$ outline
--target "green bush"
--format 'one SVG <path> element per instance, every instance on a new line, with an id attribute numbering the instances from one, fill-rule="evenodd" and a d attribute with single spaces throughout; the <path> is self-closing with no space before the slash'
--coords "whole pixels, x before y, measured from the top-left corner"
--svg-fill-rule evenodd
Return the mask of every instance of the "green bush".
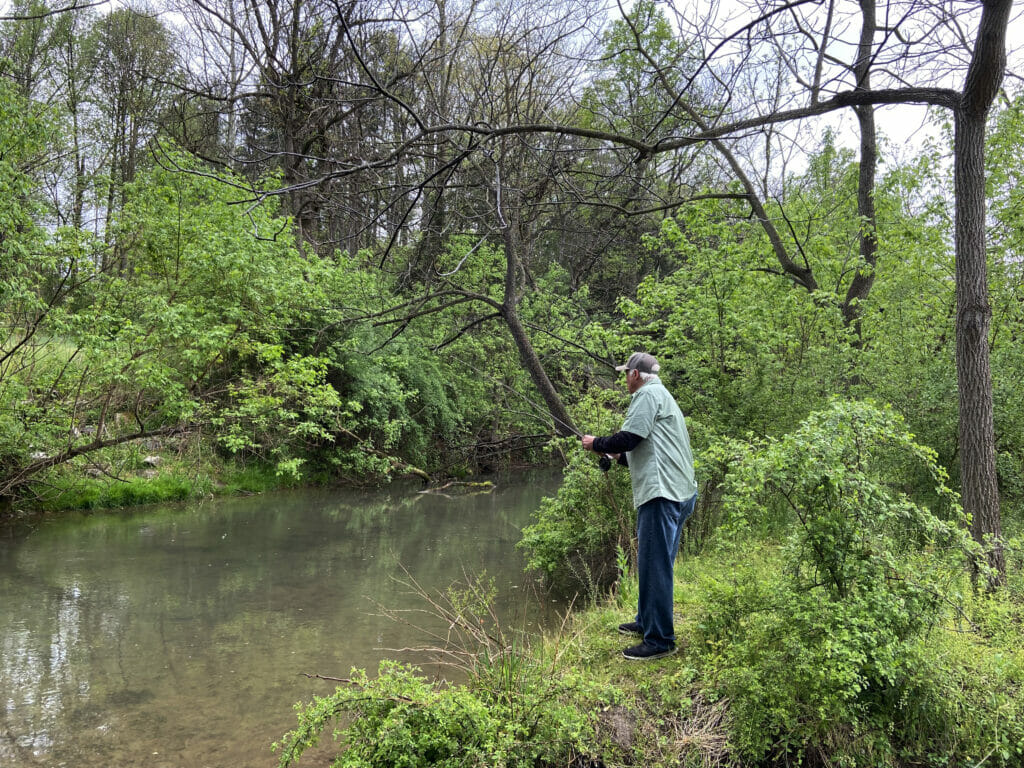
<path id="1" fill-rule="evenodd" d="M 568 765 L 595 742 L 595 717 L 586 710 L 593 697 L 575 674 L 555 674 L 554 662 L 546 662 L 518 637 L 503 630 L 493 612 L 494 587 L 478 581 L 465 590 L 450 589 L 445 596 L 432 597 L 410 583 L 447 627 L 442 649 L 431 649 L 468 675 L 465 685 L 445 684 L 426 679 L 414 667 L 386 660 L 380 664 L 377 678 L 371 679 L 363 670 L 353 670 L 350 678 L 330 696 L 314 698 L 308 705 L 298 704 L 298 727 L 276 744 L 281 768 L 292 765 L 331 726 L 340 746 L 332 766 L 356 768 L 425 768 L 429 766 L 515 768 L 534 768 L 545 765 Z"/>
<path id="2" fill-rule="evenodd" d="M 479 685 L 472 687 L 457 685 L 442 687 L 419 674 L 416 668 L 391 661 L 382 661 L 376 678 L 370 679 L 363 670 L 353 670 L 348 684 L 327 697 L 316 697 L 307 705 L 297 705 L 299 726 L 276 744 L 281 768 L 292 765 L 309 748 L 316 746 L 329 724 L 340 723 L 334 732 L 340 748 L 332 764 L 338 768 L 468 768 L 482 766 L 497 768 L 534 768 L 539 765 L 567 764 L 594 732 L 587 718 L 573 708 L 541 695 L 528 703 L 497 697 Z M 541 686 L 544 693 L 552 686 Z"/>
<path id="3" fill-rule="evenodd" d="M 1016 690 L 1023 678 L 1021 659 L 1002 662 L 983 637 L 973 635 L 974 659 L 946 628 L 964 616 L 971 592 L 968 567 L 974 548 L 960 510 L 931 451 L 917 444 L 894 412 L 864 403 L 835 402 L 780 439 L 761 441 L 736 460 L 728 479 L 726 529 L 734 556 L 748 547 L 757 550 L 730 569 L 721 568 L 702 585 L 705 596 L 696 634 L 716 692 L 730 701 L 735 752 L 743 759 L 872 766 L 909 764 L 945 765 L 982 757 L 987 744 L 1005 765 L 1024 738 L 1023 707 L 1003 692 Z M 916 463 L 932 478 L 931 508 L 906 496 L 901 480 Z M 756 543 L 766 529 L 777 530 L 783 521 L 788 532 L 774 549 Z"/>
<path id="4" fill-rule="evenodd" d="M 308 747 L 316 745 L 321 732 L 341 714 L 351 716 L 335 766 L 387 766 L 391 768 L 478 765 L 498 749 L 500 723 L 484 704 L 464 688 L 437 689 L 410 667 L 386 661 L 381 663 L 378 677 L 371 681 L 362 670 L 353 670 L 351 687 L 338 687 L 332 696 L 317 697 L 306 707 L 299 706 L 299 729 L 287 734 L 280 745 L 280 766 L 290 766 Z"/>
<path id="5" fill-rule="evenodd" d="M 1019 647 L 1019 614 L 1021 606 L 1017 605 L 1018 622 L 1011 643 L 1000 643 L 971 631 L 943 629 L 920 638 L 911 650 L 915 665 L 909 670 L 891 727 L 894 751 L 904 763 L 938 766 L 958 765 L 1017 766 L 1024 764 L 1024 702 L 1021 695 L 1024 684 L 1024 660 Z M 1010 606 L 1004 597 L 987 600 L 1005 608 Z M 992 605 L 978 610 L 983 613 L 992 610 Z"/>
<path id="6" fill-rule="evenodd" d="M 567 590 L 580 589 L 593 592 L 610 584 L 618 576 L 617 551 L 632 551 L 635 520 L 629 474 L 621 467 L 614 466 L 607 472 L 602 472 L 593 453 L 583 451 L 574 439 L 566 439 L 564 443 L 567 462 L 563 480 L 556 497 L 544 499 L 535 515 L 537 521 L 525 528 L 519 546 L 527 551 L 528 568 L 542 572 L 551 585 Z"/>

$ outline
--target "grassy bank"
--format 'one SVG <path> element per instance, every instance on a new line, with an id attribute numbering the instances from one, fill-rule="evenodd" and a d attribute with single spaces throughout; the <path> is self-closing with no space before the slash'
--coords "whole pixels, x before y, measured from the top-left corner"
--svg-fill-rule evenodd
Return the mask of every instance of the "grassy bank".
<path id="1" fill-rule="evenodd" d="M 931 626 L 899 636 L 878 617 L 885 611 L 859 613 L 818 598 L 804 600 L 786 590 L 785 558 L 781 546 L 767 541 L 749 546 L 746 551 L 716 550 L 682 562 L 677 570 L 676 608 L 679 654 L 656 663 L 628 663 L 618 655 L 624 642 L 611 630 L 630 613 L 635 587 L 633 582 L 616 601 L 584 611 L 572 624 L 577 651 L 570 664 L 621 695 L 613 717 L 597 716 L 597 743 L 605 745 L 597 757 L 606 765 L 683 766 L 732 765 L 887 766 L 1020 765 L 1024 759 L 1024 652 L 1020 644 L 1024 615 L 1024 580 L 1019 557 L 1014 561 L 1009 586 L 996 596 L 974 593 L 966 573 Z"/>
<path id="2" fill-rule="evenodd" d="M 278 475 L 272 466 L 256 462 L 246 464 L 214 457 L 198 458 L 194 454 L 149 453 L 135 449 L 124 449 L 115 454 L 108 454 L 103 461 L 80 465 L 71 464 L 48 476 L 46 482 L 35 485 L 28 496 L 18 506 L 22 513 L 45 513 L 89 509 L 115 508 L 146 504 L 181 501 L 212 496 L 262 492 L 296 485 L 295 477 Z"/>
<path id="3" fill-rule="evenodd" d="M 375 675 L 356 671 L 332 696 L 313 701 L 299 716 L 299 727 L 279 744 L 280 766 L 292 765 L 320 733 L 339 727 L 338 765 L 356 766 L 404 766 L 665 766 L 855 766 L 887 768 L 918 766 L 1019 766 L 1024 759 L 1024 650 L 1020 641 L 1024 617 L 1024 578 L 1020 556 L 1012 558 L 1009 586 L 996 595 L 975 594 L 965 573 L 957 582 L 959 594 L 942 600 L 932 625 L 896 638 L 887 648 L 878 641 L 891 632 L 877 616 L 852 615 L 841 606 L 816 598 L 811 604 L 787 590 L 784 547 L 764 539 L 741 547 L 712 548 L 677 564 L 676 599 L 678 654 L 652 662 L 630 662 L 620 655 L 629 640 L 616 633 L 617 624 L 630 618 L 636 597 L 636 581 L 624 580 L 615 596 L 570 614 L 561 630 L 533 644 L 491 622 L 480 587 L 429 601 L 455 628 L 445 655 L 469 674 L 467 684 L 448 687 L 427 680 L 412 668 L 385 663 Z"/>

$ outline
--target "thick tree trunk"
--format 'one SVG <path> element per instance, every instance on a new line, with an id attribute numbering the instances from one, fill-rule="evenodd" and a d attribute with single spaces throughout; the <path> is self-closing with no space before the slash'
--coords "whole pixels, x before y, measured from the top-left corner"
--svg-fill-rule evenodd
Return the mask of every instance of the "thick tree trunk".
<path id="1" fill-rule="evenodd" d="M 987 560 L 993 571 L 989 578 L 990 588 L 1005 582 L 1005 557 L 1003 549 L 995 452 L 991 374 L 988 341 L 992 313 L 988 294 L 985 230 L 986 209 L 985 202 L 984 147 L 987 114 L 1002 82 L 1006 62 L 1005 37 L 1012 0 L 985 0 L 972 60 L 967 75 L 960 105 L 955 114 L 956 276 L 956 349 L 959 398 L 959 425 L 960 461 L 965 511 L 971 516 L 973 537 L 986 547 Z"/>
<path id="2" fill-rule="evenodd" d="M 959 452 L 964 493 L 964 508 L 971 516 L 971 529 L 976 541 L 989 546 L 988 563 L 996 570 L 992 580 L 998 584 L 1006 579 L 1006 562 L 1001 543 L 1002 533 L 999 518 L 999 495 L 995 472 L 995 439 L 992 424 L 992 375 L 988 359 L 988 334 L 993 311 L 988 300 L 988 272 L 985 260 L 985 117 L 971 117 L 959 110 L 956 116 L 956 374 L 959 394 Z"/>
<path id="3" fill-rule="evenodd" d="M 995 570 L 991 580 L 993 586 L 1005 581 L 1005 557 L 1003 551 L 994 439 L 992 391 L 988 339 L 992 312 L 988 292 L 985 238 L 984 116 L 969 116 L 961 109 L 956 115 L 956 301 L 956 356 L 959 397 L 959 425 L 960 461 L 965 511 L 971 516 L 973 537 L 987 548 L 989 565 Z"/>

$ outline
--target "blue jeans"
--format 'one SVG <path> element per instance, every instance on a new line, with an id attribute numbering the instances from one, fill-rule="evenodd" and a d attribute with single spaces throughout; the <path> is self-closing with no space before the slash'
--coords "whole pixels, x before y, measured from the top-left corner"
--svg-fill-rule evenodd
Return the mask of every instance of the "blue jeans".
<path id="1" fill-rule="evenodd" d="M 658 497 L 643 504 L 638 508 L 638 568 L 639 590 L 637 621 L 644 630 L 644 642 L 661 650 L 668 650 L 675 646 L 673 607 L 674 562 L 679 548 L 683 525 L 694 510 L 697 495 L 681 502 Z"/>

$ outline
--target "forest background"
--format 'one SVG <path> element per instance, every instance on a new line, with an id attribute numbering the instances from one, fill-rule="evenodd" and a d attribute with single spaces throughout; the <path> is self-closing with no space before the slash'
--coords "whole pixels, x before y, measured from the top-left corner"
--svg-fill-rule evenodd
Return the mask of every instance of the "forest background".
<path id="1" fill-rule="evenodd" d="M 1023 204 L 1024 98 L 1006 62 L 1012 3 L 889 2 L 607 6 L 583 1 L 510 3 L 196 0 L 115 7 L 17 2 L 3 14 L 0 57 L 0 513 L 128 503 L 298 482 L 377 482 L 407 472 L 438 483 L 512 465 L 566 461 L 566 484 L 523 539 L 534 568 L 601 587 L 629 560 L 631 526 L 623 476 L 601 476 L 571 436 L 615 431 L 627 401 L 612 367 L 638 348 L 656 354 L 690 424 L 703 489 L 688 547 L 752 535 L 790 542 L 787 622 L 805 621 L 808 595 L 849 612 L 859 604 L 902 650 L 947 616 L 952 573 L 1001 598 L 1004 631 L 1019 620 L 1019 551 L 1014 544 L 1024 490 Z M 891 709 L 907 693 L 894 682 L 905 655 L 878 660 L 868 630 L 841 696 L 847 724 L 875 717 L 865 689 Z M 778 714 L 794 693 L 787 688 L 733 736 L 736 754 L 780 754 L 776 733 L 807 721 Z M 926 128 L 893 141 L 876 127 L 876 113 L 904 122 L 922 119 Z M 993 740 L 992 754 L 1020 747 L 1021 720 Z M 798 700 L 834 700 L 811 686 Z M 746 615 L 740 589 L 727 616 Z"/>

